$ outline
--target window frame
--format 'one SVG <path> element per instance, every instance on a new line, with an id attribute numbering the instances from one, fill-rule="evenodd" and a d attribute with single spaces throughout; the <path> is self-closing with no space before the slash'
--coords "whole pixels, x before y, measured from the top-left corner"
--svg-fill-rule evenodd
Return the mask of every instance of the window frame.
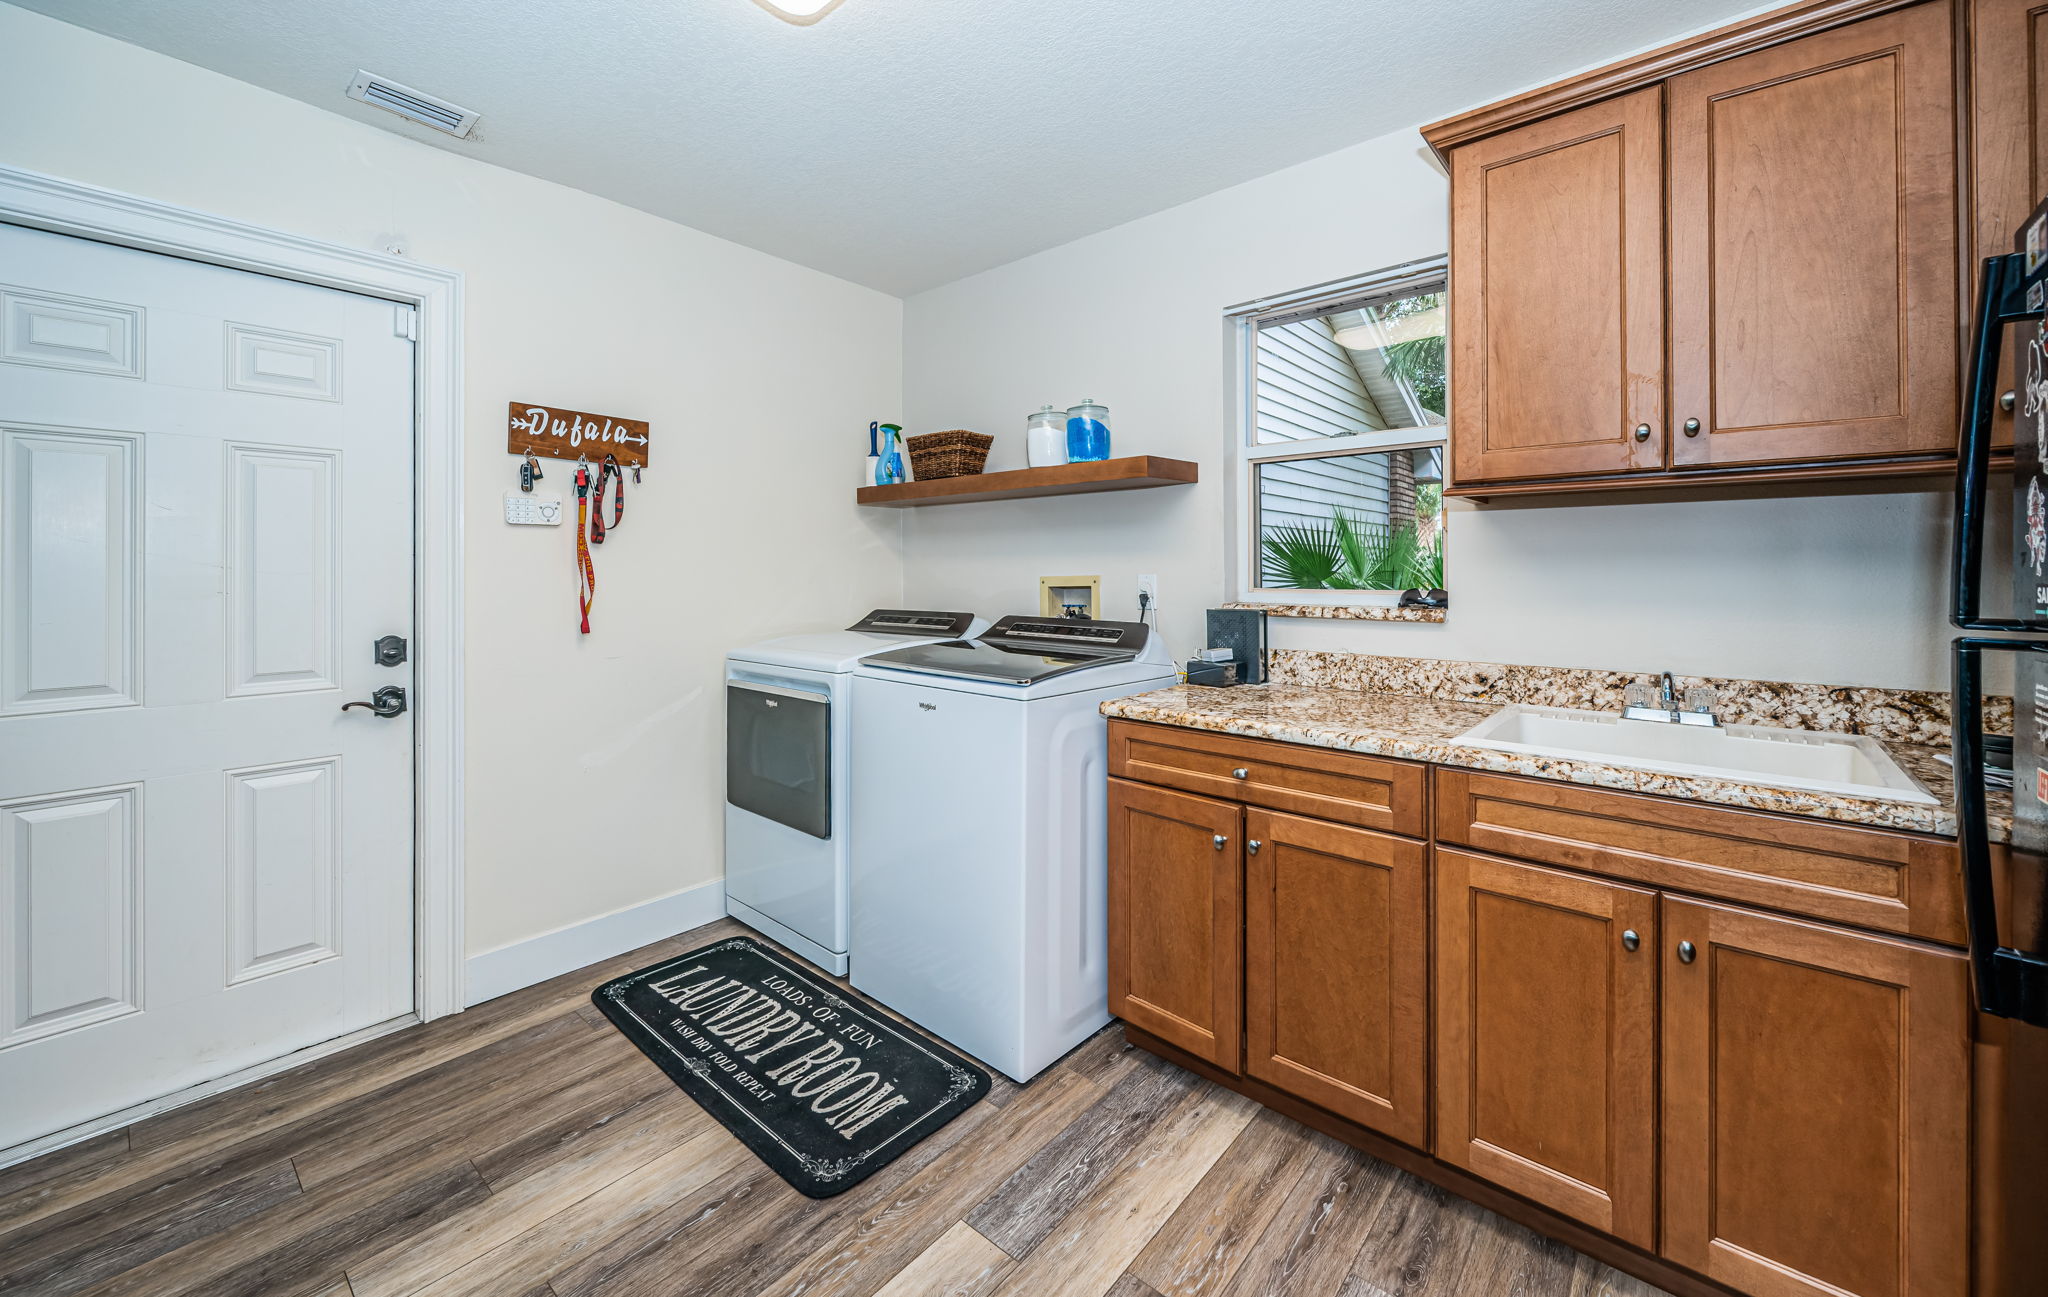
<path id="1" fill-rule="evenodd" d="M 1324 315 L 1369 301 L 1429 288 L 1443 292 L 1448 319 L 1448 254 L 1440 254 L 1288 293 L 1241 303 L 1225 310 L 1236 379 L 1226 475 L 1230 478 L 1228 581 L 1232 601 L 1261 604 L 1393 607 L 1399 602 L 1399 591 L 1319 590 L 1264 587 L 1257 479 L 1262 464 L 1442 446 L 1447 468 L 1450 422 L 1426 427 L 1412 427 L 1301 442 L 1257 443 L 1258 330 Z"/>

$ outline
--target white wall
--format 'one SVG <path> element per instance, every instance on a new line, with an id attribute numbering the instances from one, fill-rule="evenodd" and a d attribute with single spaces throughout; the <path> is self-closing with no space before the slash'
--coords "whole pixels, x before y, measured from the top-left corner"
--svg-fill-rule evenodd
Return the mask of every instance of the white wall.
<path id="1" fill-rule="evenodd" d="M 1027 412 L 1092 396 L 1111 407 L 1114 454 L 1163 454 L 1200 462 L 1202 482 L 1192 487 L 905 511 L 907 600 L 993 612 L 1035 611 L 1040 574 L 1101 573 L 1110 615 L 1132 614 L 1137 574 L 1158 573 L 1168 644 L 1181 657 L 1200 645 L 1201 611 L 1226 597 L 1226 461 L 1236 423 L 1224 307 L 1445 251 L 1447 180 L 1412 130 L 1377 139 L 910 298 L 905 307 L 905 386 L 910 431 L 962 426 L 998 434 L 991 467 L 1021 466 L 1021 429 Z M 1447 566 L 1453 606 L 1443 626 L 1275 619 L 1271 642 L 1281 647 L 1945 689 L 1944 621 L 1947 492 L 1934 482 L 1818 494 L 1639 493 L 1587 503 L 1452 505 Z"/>
<path id="2" fill-rule="evenodd" d="M 897 602 L 902 583 L 895 516 L 856 509 L 851 498 L 867 422 L 900 409 L 900 303 L 895 299 L 582 193 L 426 147 L 212 73 L 0 3 L 0 162 L 361 248 L 402 240 L 415 260 L 466 272 L 468 950 L 482 952 L 716 879 L 721 874 L 722 652 L 732 645 Z M 511 398 L 650 419 L 653 467 L 629 498 L 625 524 L 599 553 L 594 634 L 577 635 L 571 529 L 510 529 L 499 519 L 515 461 L 504 453 L 503 412 Z M 566 486 L 570 469 L 551 463 L 545 486 Z"/>

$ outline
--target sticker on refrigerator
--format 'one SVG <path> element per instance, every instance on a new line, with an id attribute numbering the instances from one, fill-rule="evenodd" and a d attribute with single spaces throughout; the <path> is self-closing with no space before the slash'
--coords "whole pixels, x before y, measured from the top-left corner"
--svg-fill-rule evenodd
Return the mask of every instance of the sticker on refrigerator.
<path id="1" fill-rule="evenodd" d="M 2041 265 L 2048 250 L 2048 216 L 2037 216 L 2025 229 L 2024 237 L 2025 269 L 2030 273 Z"/>
<path id="2" fill-rule="evenodd" d="M 2040 576 L 2048 559 L 2048 503 L 2044 498 L 2039 479 L 2029 479 L 2026 493 L 2025 558 L 2035 575 Z"/>

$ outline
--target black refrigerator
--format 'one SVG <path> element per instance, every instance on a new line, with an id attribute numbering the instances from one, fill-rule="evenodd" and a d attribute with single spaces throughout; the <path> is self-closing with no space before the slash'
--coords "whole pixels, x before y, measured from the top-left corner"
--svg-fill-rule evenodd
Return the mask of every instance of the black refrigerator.
<path id="1" fill-rule="evenodd" d="M 1977 1293 L 2048 1293 L 2048 347 L 2048 202 L 2042 203 L 2017 233 L 2014 252 L 1986 259 L 1981 269 L 1956 493 L 1950 616 L 1956 628 L 1972 632 L 1953 641 L 1953 753 L 1960 852 L 1976 1007 L 1973 1079 L 1977 1111 L 2004 1135 L 1975 1156 L 1979 1216 Z M 2009 657 L 2013 670 L 2010 843 L 1992 842 L 1983 715 L 1985 662 L 1993 656 Z M 1982 604 L 1988 504 L 2003 482 L 1992 471 L 1994 433 L 2001 411 L 2012 413 L 2011 616 L 1985 616 Z M 2011 383 L 2001 382 L 2002 360 L 2011 355 Z"/>

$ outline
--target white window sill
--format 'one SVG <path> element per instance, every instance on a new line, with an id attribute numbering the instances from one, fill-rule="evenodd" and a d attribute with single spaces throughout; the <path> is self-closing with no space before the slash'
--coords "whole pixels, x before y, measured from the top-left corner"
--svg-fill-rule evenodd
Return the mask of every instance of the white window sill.
<path id="1" fill-rule="evenodd" d="M 1252 602 L 1234 602 L 1226 604 L 1226 608 L 1263 611 L 1269 616 L 1345 620 L 1420 623 L 1444 623 L 1447 618 L 1447 608 L 1402 607 L 1373 604 L 1315 604 Z"/>

